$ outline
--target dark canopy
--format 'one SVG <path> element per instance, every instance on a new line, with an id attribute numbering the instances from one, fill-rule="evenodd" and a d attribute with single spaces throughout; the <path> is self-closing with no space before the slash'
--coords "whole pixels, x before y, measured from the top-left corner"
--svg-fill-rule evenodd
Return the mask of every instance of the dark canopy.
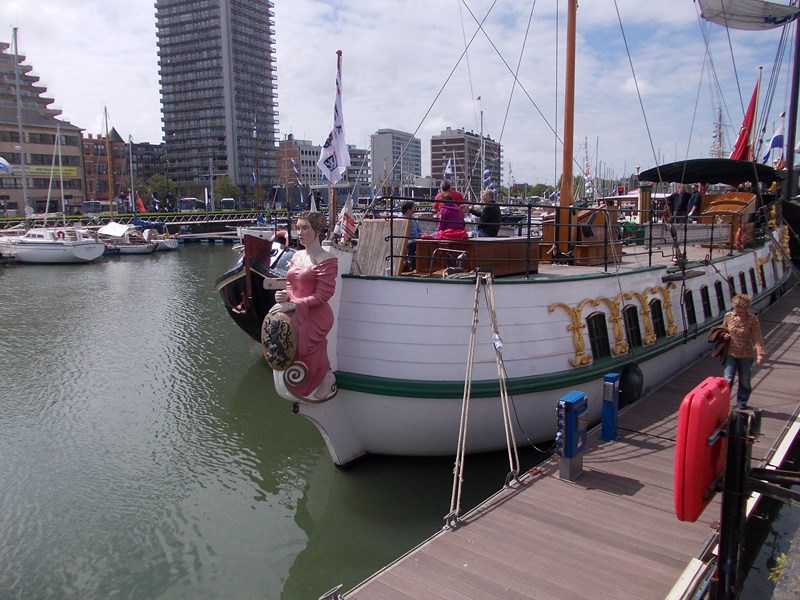
<path id="1" fill-rule="evenodd" d="M 749 161 L 735 160 L 720 158 L 703 158 L 676 162 L 663 165 L 642 171 L 639 175 L 639 181 L 692 183 L 696 182 L 713 184 L 720 183 L 735 186 L 745 182 L 759 182 L 763 184 L 770 184 L 776 180 L 776 170 L 770 166 Z"/>

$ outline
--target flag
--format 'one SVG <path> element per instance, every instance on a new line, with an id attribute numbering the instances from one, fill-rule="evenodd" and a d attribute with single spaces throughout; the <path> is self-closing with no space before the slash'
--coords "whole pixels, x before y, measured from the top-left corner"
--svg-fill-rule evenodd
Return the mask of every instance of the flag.
<path id="1" fill-rule="evenodd" d="M 136 201 L 137 209 L 141 212 L 146 212 L 146 208 L 137 191 L 136 196 Z"/>
<path id="2" fill-rule="evenodd" d="M 344 241 L 347 241 L 355 237 L 356 225 L 353 213 L 352 195 L 349 195 L 343 207 L 340 211 L 335 232 L 343 237 Z"/>
<path id="3" fill-rule="evenodd" d="M 481 101 L 481 96 L 478 96 L 477 99 L 477 101 Z"/>
<path id="4" fill-rule="evenodd" d="M 257 180 L 255 172 L 253 172 L 252 175 L 252 185 L 255 186 L 256 186 L 257 182 Z"/>
<path id="5" fill-rule="evenodd" d="M 445 176 L 449 176 L 453 174 L 452 167 L 452 159 L 448 159 L 448 160 L 444 173 Z"/>
<path id="6" fill-rule="evenodd" d="M 295 174 L 296 178 L 296 182 L 299 187 L 302 187 L 302 183 L 299 176 L 300 175 L 296 161 L 292 157 L 291 161 L 291 165 L 292 169 Z"/>
<path id="7" fill-rule="evenodd" d="M 316 204 L 315 197 L 313 193 L 309 193 L 310 208 L 310 212 L 318 212 Z"/>
<path id="8" fill-rule="evenodd" d="M 739 133 L 733 150 L 730 156 L 731 159 L 744 160 L 753 160 L 752 131 L 755 125 L 755 118 L 756 108 L 760 83 L 760 75 L 756 84 L 752 95 Z"/>
<path id="9" fill-rule="evenodd" d="M 337 51 L 336 89 L 333 120 L 333 126 L 326 141 L 321 150 L 317 165 L 322 174 L 329 179 L 332 184 L 337 183 L 351 163 L 349 153 L 345 139 L 342 107 L 341 90 L 342 85 L 341 68 L 342 51 Z"/>
<path id="10" fill-rule="evenodd" d="M 253 127 L 252 134 L 253 138 L 257 138 L 257 135 L 260 130 L 260 128 L 257 122 L 257 120 L 254 116 L 253 123 Z"/>
<path id="11" fill-rule="evenodd" d="M 774 133 L 771 139 L 768 144 L 767 150 L 762 158 L 762 163 L 767 163 L 770 157 L 771 152 L 773 148 L 778 148 L 782 149 L 784 143 L 783 128 L 782 123 Z"/>
<path id="12" fill-rule="evenodd" d="M 11 166 L 7 161 L 7 160 L 2 157 L 0 157 L 0 173 L 13 174 L 13 171 Z"/>

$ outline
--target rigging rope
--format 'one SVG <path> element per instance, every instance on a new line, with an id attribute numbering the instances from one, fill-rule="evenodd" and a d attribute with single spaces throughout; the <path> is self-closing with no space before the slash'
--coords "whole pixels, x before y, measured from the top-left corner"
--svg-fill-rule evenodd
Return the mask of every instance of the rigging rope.
<path id="1" fill-rule="evenodd" d="M 509 462 L 509 473 L 506 478 L 505 485 L 510 485 L 511 480 L 516 480 L 519 473 L 519 460 L 510 412 L 505 369 L 502 354 L 502 343 L 497 325 L 496 308 L 492 284 L 493 280 L 492 274 L 478 272 L 476 278 L 472 320 L 468 349 L 467 365 L 462 403 L 457 449 L 453 472 L 453 486 L 449 513 L 445 517 L 445 529 L 455 529 L 458 525 L 460 512 L 469 411 L 472 383 L 475 348 L 480 305 L 480 293 L 483 286 L 488 311 L 497 368 L 503 419 Z"/>

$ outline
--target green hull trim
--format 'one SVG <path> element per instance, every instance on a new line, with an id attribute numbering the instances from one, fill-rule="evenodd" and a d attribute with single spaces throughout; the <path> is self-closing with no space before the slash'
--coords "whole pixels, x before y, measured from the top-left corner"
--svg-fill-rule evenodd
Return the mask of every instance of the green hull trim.
<path id="1" fill-rule="evenodd" d="M 704 338 L 713 326 L 720 322 L 723 317 L 719 317 L 692 328 L 689 332 L 658 340 L 650 346 L 635 348 L 634 352 L 629 352 L 623 355 L 595 360 L 591 365 L 551 374 L 513 378 L 506 381 L 509 394 L 516 395 L 547 391 L 577 385 L 602 378 L 607 372 L 619 372 L 626 366 L 633 363 L 643 363 L 699 337 Z M 378 395 L 410 398 L 457 399 L 463 397 L 464 381 L 430 381 L 377 377 L 338 371 L 335 374 L 339 389 Z M 472 381 L 471 397 L 476 398 L 498 397 L 500 393 L 498 380 Z"/>

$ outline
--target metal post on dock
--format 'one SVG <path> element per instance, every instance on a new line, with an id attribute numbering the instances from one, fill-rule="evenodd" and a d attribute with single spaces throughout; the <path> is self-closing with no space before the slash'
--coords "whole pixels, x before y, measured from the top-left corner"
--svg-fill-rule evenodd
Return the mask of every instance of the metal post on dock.
<path id="1" fill-rule="evenodd" d="M 575 390 L 563 396 L 558 403 L 557 422 L 558 430 L 556 438 L 556 446 L 560 457 L 559 466 L 559 477 L 573 482 L 582 474 L 583 460 L 583 453 L 586 445 L 588 420 L 587 393 Z"/>
<path id="2" fill-rule="evenodd" d="M 619 387 L 620 373 L 607 373 L 603 379 L 603 399 L 602 410 L 601 433 L 601 439 L 605 441 L 617 441 L 617 425 L 619 402 Z"/>

